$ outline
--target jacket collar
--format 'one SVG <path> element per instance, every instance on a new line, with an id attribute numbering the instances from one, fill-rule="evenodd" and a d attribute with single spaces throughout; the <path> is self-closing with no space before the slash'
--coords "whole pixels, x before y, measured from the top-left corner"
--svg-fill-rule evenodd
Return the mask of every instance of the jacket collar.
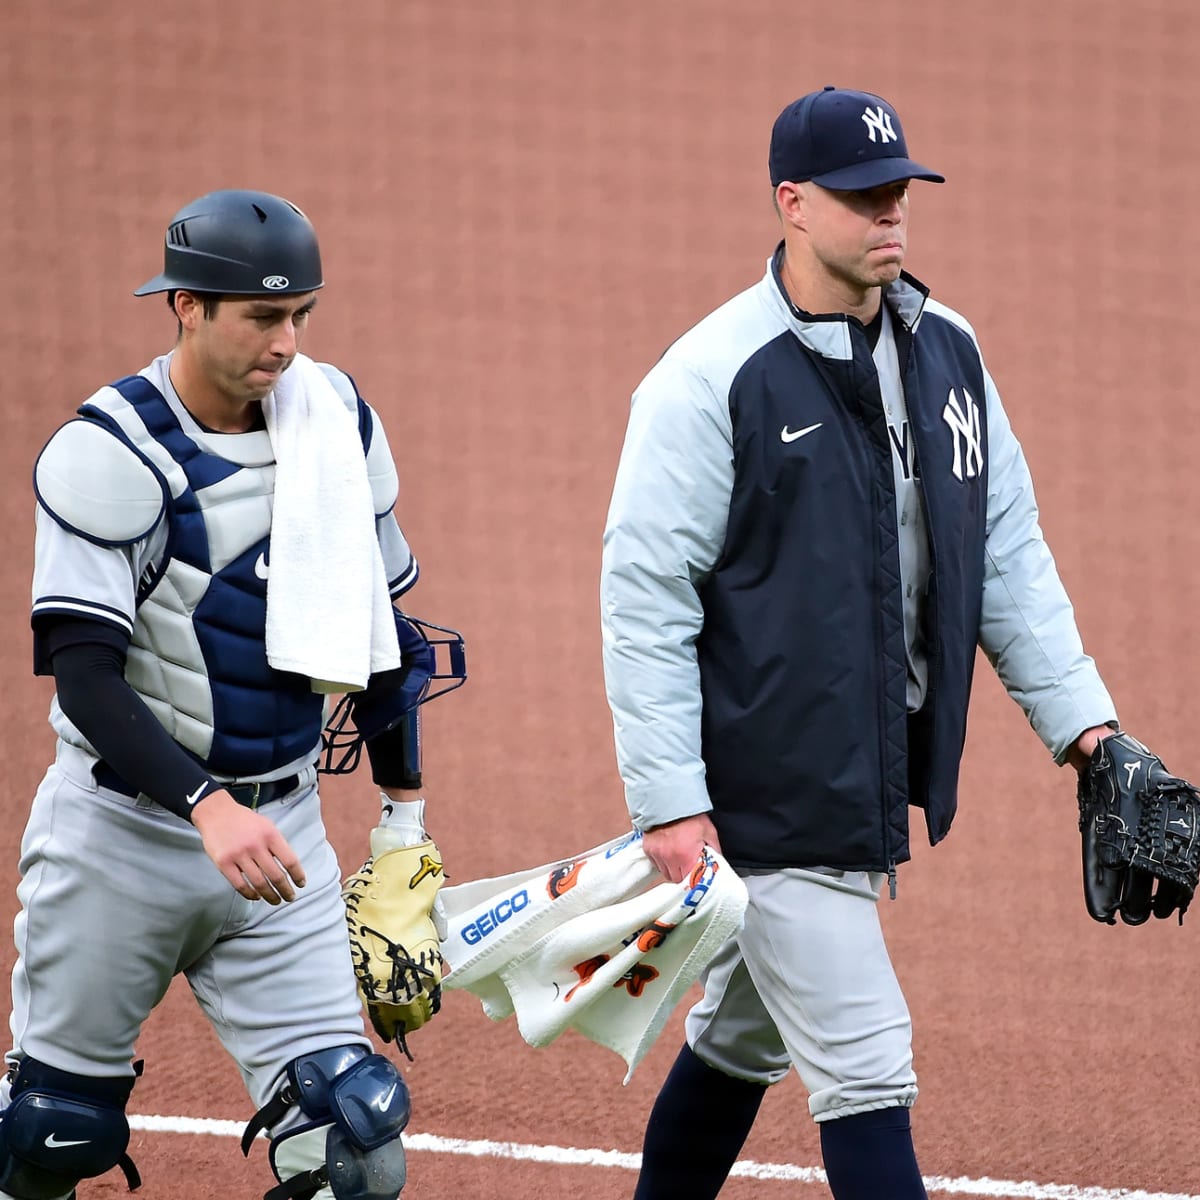
<path id="1" fill-rule="evenodd" d="M 845 313 L 812 314 L 800 309 L 791 301 L 781 277 L 784 244 L 782 240 L 768 261 L 766 273 L 760 285 L 769 304 L 783 314 L 789 327 L 804 344 L 823 357 L 848 360 L 853 357 L 850 320 Z M 910 331 L 916 331 L 930 290 L 917 279 L 903 271 L 898 279 L 883 290 L 883 298 L 893 316 Z"/>

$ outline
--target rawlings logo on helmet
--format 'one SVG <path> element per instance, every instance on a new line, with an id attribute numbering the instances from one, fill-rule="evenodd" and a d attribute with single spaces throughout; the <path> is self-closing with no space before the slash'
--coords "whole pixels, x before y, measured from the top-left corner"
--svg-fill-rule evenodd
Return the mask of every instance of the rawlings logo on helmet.
<path id="1" fill-rule="evenodd" d="M 280 275 L 271 275 L 263 278 L 262 283 L 264 287 L 270 290 L 281 290 L 286 289 L 289 285 L 289 280 L 286 276 Z"/>

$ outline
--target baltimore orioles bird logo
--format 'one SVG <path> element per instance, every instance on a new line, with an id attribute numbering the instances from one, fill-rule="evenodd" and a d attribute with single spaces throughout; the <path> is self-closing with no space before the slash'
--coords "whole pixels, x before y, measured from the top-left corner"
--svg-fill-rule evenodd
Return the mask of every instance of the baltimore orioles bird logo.
<path id="1" fill-rule="evenodd" d="M 574 887 L 578 881 L 579 875 L 585 860 L 569 863 L 554 870 L 550 875 L 547 882 L 547 890 L 551 900 L 556 900 Z"/>
<path id="2" fill-rule="evenodd" d="M 614 989 L 625 988 L 631 997 L 638 998 L 643 994 L 645 987 L 659 976 L 660 972 L 644 963 L 636 963 L 612 985 Z M 572 967 L 581 980 L 569 990 L 563 998 L 564 1002 L 569 1002 L 576 992 L 593 977 L 598 970 L 609 961 L 610 955 L 597 955 Z"/>
<path id="3" fill-rule="evenodd" d="M 706 877 L 716 876 L 718 866 L 706 848 L 694 867 L 689 877 L 689 887 L 694 888 L 705 881 Z"/>
<path id="4" fill-rule="evenodd" d="M 639 931 L 636 939 L 639 948 L 644 954 L 662 945 L 666 938 L 677 927 L 656 919 L 653 923 Z"/>
<path id="5" fill-rule="evenodd" d="M 641 996 L 646 986 L 660 976 L 658 970 L 643 963 L 636 963 L 613 987 L 624 986 L 631 997 L 637 998 Z"/>

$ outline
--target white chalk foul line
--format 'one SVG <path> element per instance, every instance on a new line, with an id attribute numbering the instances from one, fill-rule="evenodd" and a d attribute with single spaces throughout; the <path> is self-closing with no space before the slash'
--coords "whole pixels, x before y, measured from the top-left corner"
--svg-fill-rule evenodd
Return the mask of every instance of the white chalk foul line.
<path id="1" fill-rule="evenodd" d="M 585 1149 L 520 1143 L 447 1138 L 425 1133 L 407 1132 L 404 1138 L 406 1148 L 412 1151 L 559 1164 L 638 1170 L 642 1156 L 613 1150 Z M 951 1195 L 993 1198 L 997 1200 L 1200 1200 L 1200 1196 L 1185 1194 L 1000 1180 L 983 1178 L 925 1176 L 926 1190 L 932 1195 Z M 131 1129 L 155 1132 L 197 1134 L 241 1138 L 244 1122 L 212 1119 L 154 1115 L 129 1115 Z M 734 1165 L 731 1175 L 756 1179 L 812 1183 L 825 1183 L 825 1172 L 817 1168 L 743 1160 Z"/>

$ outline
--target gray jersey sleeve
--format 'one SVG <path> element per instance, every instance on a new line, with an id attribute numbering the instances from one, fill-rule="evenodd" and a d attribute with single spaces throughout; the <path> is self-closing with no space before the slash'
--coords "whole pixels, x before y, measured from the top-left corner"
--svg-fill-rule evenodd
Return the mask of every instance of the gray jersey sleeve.
<path id="1" fill-rule="evenodd" d="M 701 693 L 695 645 L 704 618 L 697 588 L 715 564 L 724 542 L 733 477 L 732 434 L 728 405 L 695 370 L 670 355 L 655 366 L 635 393 L 604 534 L 600 591 L 604 672 L 613 721 L 617 758 L 633 823 L 642 830 L 709 809 L 700 739 Z"/>
<path id="2" fill-rule="evenodd" d="M 32 618 L 75 617 L 108 622 L 132 636 L 137 582 L 165 541 L 165 529 L 160 525 L 149 537 L 128 545 L 102 545 L 68 530 L 40 505 L 36 511 L 35 557 L 32 590 Z"/>
<path id="3" fill-rule="evenodd" d="M 377 534 L 381 549 L 390 594 L 393 600 L 405 593 L 416 583 L 419 573 L 419 565 L 392 510 L 376 521 Z"/>
<path id="4" fill-rule="evenodd" d="M 399 476 L 382 422 L 374 410 L 363 401 L 371 426 L 367 458 L 368 473 L 377 516 L 376 524 L 390 595 L 395 599 L 411 588 L 417 580 L 419 572 L 418 564 L 396 516 L 396 508 L 399 492 Z"/>
<path id="5" fill-rule="evenodd" d="M 1085 653 L 1070 602 L 1042 533 L 1029 469 L 992 379 L 986 374 L 989 451 L 986 553 L 980 643 L 1007 691 L 1027 714 L 1032 727 L 1060 764 L 1073 741 L 1084 730 L 1116 719 L 1115 707 L 1092 659 Z"/>

